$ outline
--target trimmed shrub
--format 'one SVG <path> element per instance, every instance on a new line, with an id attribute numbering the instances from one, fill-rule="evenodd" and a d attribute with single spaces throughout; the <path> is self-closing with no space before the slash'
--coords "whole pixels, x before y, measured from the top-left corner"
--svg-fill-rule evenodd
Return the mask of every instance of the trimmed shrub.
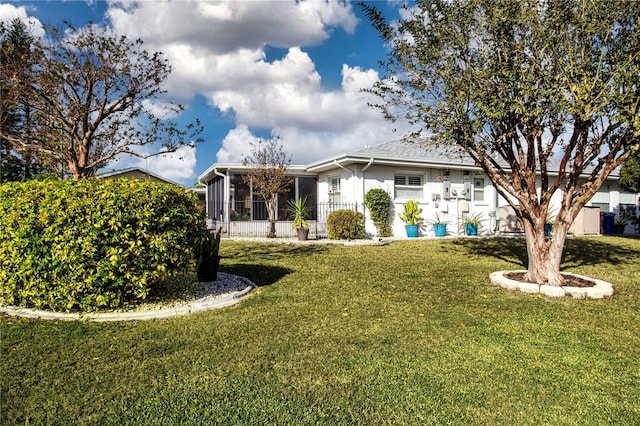
<path id="1" fill-rule="evenodd" d="M 179 187 L 142 180 L 119 179 L 115 180 L 86 179 L 81 181 L 61 180 L 33 181 L 0 185 L 0 299 L 3 304 L 66 311 L 73 310 L 90 311 L 105 307 L 121 306 L 125 301 L 144 299 L 153 285 L 178 272 L 193 268 L 195 264 L 194 248 L 206 235 L 203 212 L 197 205 L 196 196 Z"/>
<path id="2" fill-rule="evenodd" d="M 365 226 L 365 218 L 362 213 L 351 211 L 353 210 L 337 210 L 330 213 L 327 222 L 328 237 L 331 239 L 360 239 L 364 238 Z"/>
<path id="3" fill-rule="evenodd" d="M 388 192 L 381 188 L 373 188 L 368 191 L 365 196 L 365 204 L 369 211 L 371 219 L 375 225 L 377 230 L 377 235 L 380 237 L 388 237 L 392 235 L 391 224 L 391 198 Z"/>

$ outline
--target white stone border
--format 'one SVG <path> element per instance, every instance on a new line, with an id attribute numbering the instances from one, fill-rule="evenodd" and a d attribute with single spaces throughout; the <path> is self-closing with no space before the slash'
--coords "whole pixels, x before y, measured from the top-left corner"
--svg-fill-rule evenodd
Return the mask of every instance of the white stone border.
<path id="1" fill-rule="evenodd" d="M 181 306 L 169 308 L 143 311 L 119 312 L 66 313 L 32 309 L 13 306 L 0 306 L 0 311 L 9 315 L 19 317 L 48 320 L 105 322 L 116 321 L 133 321 L 170 318 L 178 316 L 185 316 L 197 312 L 226 307 L 236 304 L 257 286 L 245 277 L 238 277 L 248 285 L 243 290 L 230 292 L 216 298 L 207 300 L 196 300 L 185 306 Z"/>
<path id="2" fill-rule="evenodd" d="M 518 270 L 508 271 L 505 270 L 496 272 L 490 274 L 490 279 L 493 284 L 511 290 L 518 290 L 525 293 L 535 294 L 539 293 L 552 297 L 559 297 L 570 296 L 574 298 L 583 299 L 587 298 L 592 299 L 601 299 L 608 296 L 612 296 L 614 292 L 612 284 L 601 280 L 572 273 L 562 272 L 563 275 L 570 275 L 594 282 L 595 286 L 591 287 L 553 286 L 522 282 L 506 278 L 505 274 L 512 273 L 527 272 L 522 270 Z"/>

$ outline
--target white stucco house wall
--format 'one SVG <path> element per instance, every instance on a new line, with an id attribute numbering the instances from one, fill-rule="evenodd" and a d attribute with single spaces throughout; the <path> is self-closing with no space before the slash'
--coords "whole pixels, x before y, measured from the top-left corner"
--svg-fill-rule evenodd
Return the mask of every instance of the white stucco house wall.
<path id="1" fill-rule="evenodd" d="M 403 204 L 410 199 L 418 200 L 423 211 L 422 216 L 427 221 L 437 214 L 449 223 L 448 235 L 459 234 L 459 225 L 466 214 L 481 214 L 483 218 L 483 233 L 516 231 L 513 216 L 509 217 L 508 203 L 500 196 L 480 168 L 476 166 L 471 158 L 454 151 L 449 152 L 403 140 L 395 140 L 326 158 L 306 165 L 290 166 L 290 173 L 294 180 L 291 190 L 283 196 L 283 209 L 288 198 L 307 197 L 309 205 L 313 205 L 313 221 L 317 235 L 323 235 L 327 212 L 340 207 L 351 208 L 365 213 L 367 234 L 373 238 L 377 232 L 363 204 L 365 194 L 372 188 L 382 188 L 391 195 L 394 220 L 392 224 L 393 235 L 400 238 L 405 235 L 404 224 L 397 215 L 403 208 Z M 256 214 L 259 206 L 247 199 L 251 197 L 251 189 L 237 179 L 247 169 L 239 164 L 215 163 L 198 178 L 207 185 L 207 215 L 211 221 L 229 224 L 231 232 L 240 231 L 242 221 L 249 234 L 248 223 L 264 221 L 264 215 Z M 585 214 L 591 217 L 585 225 L 578 219 L 578 234 L 600 233 L 600 212 L 638 214 L 639 194 L 625 193 L 618 188 L 618 175 L 612 175 L 587 205 L 595 209 L 585 209 Z M 278 235 L 284 235 L 290 227 L 286 222 L 286 212 L 283 210 Z M 420 228 L 422 236 L 434 235 L 431 227 L 425 225 Z M 561 194 L 554 196 L 555 204 L 559 206 Z M 633 226 L 628 225 L 625 233 L 635 232 Z M 593 224 L 594 210 L 598 223 Z"/>

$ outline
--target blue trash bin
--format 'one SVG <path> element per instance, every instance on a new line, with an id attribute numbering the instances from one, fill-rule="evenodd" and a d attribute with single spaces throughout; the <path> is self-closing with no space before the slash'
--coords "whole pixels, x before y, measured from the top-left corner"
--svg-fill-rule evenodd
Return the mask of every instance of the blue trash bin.
<path id="1" fill-rule="evenodd" d="M 607 212 L 608 213 L 603 213 L 603 230 L 605 235 L 613 235 L 614 233 L 615 215 L 615 213 Z"/>

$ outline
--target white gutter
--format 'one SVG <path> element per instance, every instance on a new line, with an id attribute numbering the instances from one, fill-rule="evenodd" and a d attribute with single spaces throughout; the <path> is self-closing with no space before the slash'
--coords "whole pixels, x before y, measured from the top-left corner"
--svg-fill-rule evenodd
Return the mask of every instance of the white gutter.
<path id="1" fill-rule="evenodd" d="M 355 175 L 355 172 L 352 170 L 342 165 L 336 160 L 333 161 L 334 165 L 335 165 L 349 172 L 353 175 Z"/>
<path id="2" fill-rule="evenodd" d="M 365 179 L 365 171 L 374 163 L 374 159 L 375 158 L 371 157 L 366 165 L 362 168 L 361 172 L 362 184 L 362 201 L 364 205 L 365 195 L 366 182 Z"/>
<path id="3" fill-rule="evenodd" d="M 368 164 L 363 167 L 362 172 L 364 173 L 374 162 L 374 157 L 370 158 Z M 363 177 L 364 179 L 364 174 Z"/>

